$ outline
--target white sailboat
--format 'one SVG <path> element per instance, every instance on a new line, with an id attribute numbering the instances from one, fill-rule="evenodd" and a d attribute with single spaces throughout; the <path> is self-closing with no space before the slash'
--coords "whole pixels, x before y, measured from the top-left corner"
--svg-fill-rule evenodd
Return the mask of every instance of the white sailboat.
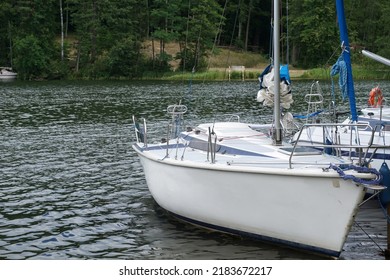
<path id="1" fill-rule="evenodd" d="M 350 118 L 345 119 L 336 129 L 332 126 L 328 127 L 317 127 L 303 128 L 304 130 L 300 138 L 300 141 L 314 144 L 319 143 L 337 144 L 341 142 L 349 144 L 356 143 L 369 146 L 371 146 L 363 156 L 364 164 L 379 170 L 385 161 L 390 160 L 390 117 L 386 115 L 389 108 L 383 108 L 383 113 L 381 108 L 368 108 L 361 109 L 362 113 L 357 122 L 356 122 L 352 122 Z M 352 151 L 348 145 L 345 147 L 340 146 L 337 150 L 328 149 L 327 152 L 347 154 L 353 157 L 358 157 L 363 155 L 357 151 L 353 150 Z M 297 136 L 296 134 L 292 139 L 293 143 Z M 354 127 L 354 123 L 359 125 Z"/>
<path id="2" fill-rule="evenodd" d="M 17 73 L 13 72 L 11 68 L 5 67 L 0 67 L 0 80 L 4 80 L 7 81 L 16 79 L 17 75 Z"/>
<path id="3" fill-rule="evenodd" d="M 305 130 L 301 137 L 301 141 L 324 143 L 338 143 L 340 139 L 344 139 L 343 142 L 357 143 L 371 146 L 371 148 L 365 156 L 366 164 L 371 166 L 379 170 L 384 162 L 390 159 L 390 107 L 385 106 L 386 99 L 378 85 L 372 89 L 369 95 L 368 103 L 371 105 L 360 110 L 361 114 L 349 117 L 340 123 L 336 131 L 333 127 L 325 128 L 319 128 L 315 127 Z M 305 96 L 308 106 L 307 115 L 314 115 L 316 112 L 324 110 L 318 110 L 318 104 L 323 102 L 323 98 L 322 93 L 317 82 L 312 84 L 312 90 L 317 83 L 317 93 L 310 93 Z M 367 51 L 362 51 L 369 57 L 378 61 L 386 65 L 390 65 L 390 60 Z M 354 156 L 360 156 L 348 148 L 340 147 L 339 152 L 350 153 Z M 360 124 L 358 127 L 344 125 L 352 123 Z M 321 121 L 320 117 L 311 121 Z M 326 130 L 324 138 L 322 129 Z M 296 128 L 300 126 L 295 123 Z M 352 71 L 350 68 L 348 71 Z"/>
<path id="4" fill-rule="evenodd" d="M 17 78 L 17 74 L 12 68 L 12 43 L 11 34 L 10 29 L 11 31 L 11 26 L 10 22 L 8 22 L 9 38 L 10 57 L 10 63 L 11 67 L 0 67 L 0 81 L 11 81 Z"/>
<path id="5" fill-rule="evenodd" d="M 384 161 L 390 160 L 390 107 L 386 106 L 386 99 L 379 86 L 375 86 L 369 94 L 368 104 L 371 106 L 362 109 L 361 113 L 358 117 L 358 123 L 364 124 L 363 129 L 359 131 L 359 135 L 361 143 L 372 143 L 373 146 L 378 145 L 386 146 L 382 149 L 378 149 L 374 155 L 369 159 L 369 163 L 375 168 L 379 169 Z M 390 66 L 390 60 L 363 49 L 362 54 L 369 58 L 377 61 L 385 65 Z M 351 119 L 347 118 L 343 123 L 351 123 Z"/>
<path id="6" fill-rule="evenodd" d="M 275 71 L 274 80 L 275 90 L 274 127 L 272 135 L 253 129 L 250 124 L 235 122 L 213 122 L 201 124 L 193 129 L 188 129 L 161 143 L 151 144 L 147 141 L 148 137 L 146 121 L 141 126 L 134 117 L 136 142 L 133 146 L 141 161 L 148 187 L 155 201 L 163 208 L 182 220 L 216 230 L 281 244 L 333 257 L 338 257 L 342 249 L 356 213 L 368 186 L 374 186 L 380 182 L 380 175 L 376 170 L 366 169 L 353 165 L 358 163 L 350 158 L 324 154 L 313 147 L 301 146 L 298 140 L 293 147 L 283 141 L 280 120 L 279 90 L 280 80 L 279 71 Z M 185 105 L 174 105 L 167 108 L 172 117 L 172 126 L 169 131 L 176 131 L 186 111 Z M 275 23 L 274 32 L 274 68 L 279 70 L 279 27 Z M 279 23 L 279 1 L 274 1 L 274 21 Z M 351 148 L 367 148 L 360 145 L 352 145 Z"/>

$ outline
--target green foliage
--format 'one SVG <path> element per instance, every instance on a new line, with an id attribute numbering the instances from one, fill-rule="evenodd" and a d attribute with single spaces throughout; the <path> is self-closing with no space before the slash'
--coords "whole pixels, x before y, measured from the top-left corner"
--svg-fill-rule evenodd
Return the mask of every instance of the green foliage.
<path id="1" fill-rule="evenodd" d="M 200 72 L 210 66 L 209 56 L 217 46 L 234 46 L 239 50 L 253 49 L 260 58 L 269 54 L 271 11 L 271 1 L 249 0 L 120 0 L 26 0 L 20 1 L 2 0 L 0 4 L 0 66 L 13 66 L 23 80 L 39 78 L 56 79 L 69 77 L 102 79 L 107 78 L 137 78 L 148 72 L 152 75 L 171 70 L 171 65 L 177 62 L 172 59 L 179 59 L 179 72 Z M 321 67 L 334 63 L 340 51 L 338 51 L 340 45 L 334 0 L 289 0 L 289 8 L 288 27 L 287 22 L 285 1 L 281 1 L 281 15 L 282 50 L 283 58 L 289 41 L 289 63 L 301 67 Z M 358 62 L 367 67 L 383 67 L 377 63 L 361 57 L 358 52 L 362 49 L 366 49 L 390 59 L 390 0 L 344 0 L 348 30 L 352 49 L 352 63 Z M 151 53 L 145 59 L 142 54 L 141 43 L 151 38 L 155 44 Z M 171 42 L 177 42 L 180 47 L 178 52 L 173 58 L 165 47 Z M 61 32 L 65 30 L 65 57 L 61 60 L 61 49 L 59 44 Z M 255 60 L 249 61 L 243 60 L 233 64 L 253 67 Z M 60 4 L 62 4 L 64 30 L 61 30 Z M 219 67 L 226 67 L 232 63 L 224 62 L 213 63 Z"/>
<path id="2" fill-rule="evenodd" d="M 150 25 L 152 30 L 151 34 L 153 38 L 166 42 L 177 40 L 179 32 L 183 30 L 185 22 L 185 18 L 182 17 L 180 8 L 181 8 L 182 1 L 176 1 L 156 0 L 152 1 L 150 15 L 151 20 Z M 163 49 L 160 50 L 163 52 Z"/>
<path id="3" fill-rule="evenodd" d="M 69 67 L 67 62 L 66 61 L 56 60 L 52 60 L 49 65 L 49 70 L 48 70 L 46 78 L 49 79 L 60 79 L 67 78 L 69 75 Z"/>
<path id="4" fill-rule="evenodd" d="M 39 39 L 33 35 L 30 35 L 22 39 L 15 40 L 15 68 L 18 69 L 18 74 L 22 79 L 26 79 L 28 80 L 45 75 L 49 61 L 48 57 L 46 55 L 45 50 L 41 45 Z"/>
<path id="5" fill-rule="evenodd" d="M 143 15 L 140 11 L 143 7 L 138 1 L 134 0 L 111 1 L 107 0 L 67 0 L 71 5 L 71 11 L 74 27 L 77 30 L 76 35 L 80 46 L 78 53 L 80 60 L 80 68 L 85 67 L 89 69 L 95 69 L 89 65 L 93 64 L 99 60 L 101 60 L 100 56 L 103 56 L 108 51 L 119 41 L 131 36 L 139 39 L 139 32 L 138 27 Z"/>
<path id="6" fill-rule="evenodd" d="M 56 14 L 52 10 L 59 4 L 56 0 L 14 1 L 5 0 L 5 3 L 0 4 L 0 14 L 2 30 L 1 34 L 6 34 L 7 38 L 6 42 L 8 48 L 4 52 L 4 47 L 0 45 L 0 53 L 6 53 L 7 59 L 1 59 L 8 61 L 13 61 L 13 66 L 19 74 L 18 77 L 24 79 L 46 78 L 57 72 L 55 65 L 57 62 L 54 57 L 55 47 L 55 27 L 54 23 Z"/>
<path id="7" fill-rule="evenodd" d="M 109 72 L 110 76 L 119 77 L 125 77 L 129 78 L 140 77 L 142 73 L 142 67 L 144 62 L 140 53 L 141 43 L 137 41 L 130 37 L 118 41 L 110 50 L 108 54 L 108 64 Z"/>
<path id="8" fill-rule="evenodd" d="M 177 52 L 176 58 L 181 60 L 180 61 L 180 66 L 179 68 L 183 71 L 202 71 L 206 69 L 208 65 L 205 57 L 201 57 L 196 50 L 192 49 L 185 49 L 178 53 Z"/>
<path id="9" fill-rule="evenodd" d="M 3 0 L 0 4 L 0 65 L 9 66 L 11 66 L 10 49 L 10 40 L 11 24 L 10 22 L 11 16 L 9 12 L 11 10 L 12 4 L 10 0 L 6 0 L 6 1 Z"/>
<path id="10" fill-rule="evenodd" d="M 299 66 L 307 67 L 320 66 L 324 65 L 331 55 L 335 47 L 340 44 L 338 38 L 337 27 L 335 23 L 335 9 L 334 0 L 305 0 L 303 1 L 293 0 L 290 17 L 291 21 L 291 39 L 293 46 L 294 44 L 296 59 Z"/>
<path id="11" fill-rule="evenodd" d="M 223 20 L 222 15 L 222 9 L 215 0 L 199 0 L 197 1 L 192 1 L 189 11 L 187 8 L 186 29 L 179 35 L 179 40 L 182 47 L 181 51 L 176 56 L 181 60 L 180 65 L 182 70 L 189 70 L 196 69 L 201 70 L 206 68 L 207 66 L 206 60 L 208 53 L 212 48 L 219 30 L 219 23 Z"/>
<path id="12" fill-rule="evenodd" d="M 158 55 L 157 56 L 154 62 L 155 64 L 153 68 L 153 69 L 161 72 L 164 71 L 164 72 L 172 70 L 170 65 L 169 62 L 172 61 L 172 56 L 168 54 L 165 52 L 164 52 Z"/>
<path id="13" fill-rule="evenodd" d="M 348 25 L 352 35 L 352 44 L 356 46 L 359 49 L 364 48 L 371 51 L 385 56 L 390 57 L 390 51 L 388 47 L 390 39 L 390 21 L 389 17 L 390 7 L 390 2 L 387 0 L 378 0 L 374 1 L 366 0 L 345 0 L 346 10 L 348 15 L 347 20 L 349 20 Z"/>

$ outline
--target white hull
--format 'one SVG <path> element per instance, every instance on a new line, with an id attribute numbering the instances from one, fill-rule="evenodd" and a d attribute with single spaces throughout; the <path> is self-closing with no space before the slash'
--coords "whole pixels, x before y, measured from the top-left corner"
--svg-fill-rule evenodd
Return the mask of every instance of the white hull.
<path id="1" fill-rule="evenodd" d="M 379 120 L 382 115 L 382 120 L 386 121 L 390 121 L 390 107 L 385 107 L 379 108 L 379 107 L 377 108 L 366 108 L 362 109 L 363 116 L 367 118 L 370 118 L 370 115 L 373 115 L 371 116 L 374 120 L 375 119 Z"/>
<path id="2" fill-rule="evenodd" d="M 365 193 L 364 189 L 352 181 L 340 178 L 337 172 L 307 165 L 290 169 L 284 158 L 271 158 L 261 162 L 252 156 L 237 156 L 217 154 L 215 163 L 206 162 L 206 153 L 196 149 L 186 148 L 171 148 L 167 158 L 164 144 L 150 145 L 146 148 L 137 143 L 133 147 L 140 157 L 149 189 L 156 202 L 164 209 L 188 221 L 214 229 L 279 243 L 321 254 L 338 257 L 342 249 L 356 213 Z M 180 155 L 177 160 L 174 154 Z M 184 159 L 179 157 L 184 153 Z M 269 155 L 275 154 L 273 150 Z M 254 141 L 250 135 L 250 141 Z"/>
<path id="3" fill-rule="evenodd" d="M 15 73 L 6 69 L 0 69 L 0 80 L 11 80 L 16 79 L 17 75 L 17 73 Z"/>

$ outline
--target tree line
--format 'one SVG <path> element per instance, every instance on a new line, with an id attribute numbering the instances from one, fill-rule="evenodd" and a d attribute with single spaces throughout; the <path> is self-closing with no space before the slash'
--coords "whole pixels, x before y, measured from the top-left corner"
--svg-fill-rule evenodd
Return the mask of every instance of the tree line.
<path id="1" fill-rule="evenodd" d="M 20 79 L 59 79 L 71 77 L 78 78 L 140 78 L 146 73 L 162 73 L 173 70 L 170 63 L 173 59 L 180 60 L 178 68 L 182 71 L 200 71 L 207 68 L 207 57 L 217 51 L 219 47 L 230 47 L 238 50 L 256 52 L 264 56 L 271 56 L 272 0 L 96 0 L 3 0 L 0 4 L 0 66 L 11 66 L 18 72 Z M 333 54 L 340 52 L 340 46 L 334 0 L 281 0 L 281 36 L 283 62 L 299 67 L 314 67 L 326 65 Z M 390 38 L 390 2 L 386 0 L 344 0 L 349 35 L 354 55 L 361 49 L 365 49 L 390 58 L 389 42 Z M 173 57 L 166 52 L 165 45 L 170 42 L 176 42 L 179 46 L 177 54 Z M 151 54 L 146 55 L 144 49 L 145 42 L 151 42 Z"/>

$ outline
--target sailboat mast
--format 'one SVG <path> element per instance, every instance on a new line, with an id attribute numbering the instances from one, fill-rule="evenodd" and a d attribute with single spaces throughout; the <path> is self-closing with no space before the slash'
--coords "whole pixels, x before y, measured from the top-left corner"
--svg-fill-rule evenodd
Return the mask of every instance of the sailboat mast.
<path id="1" fill-rule="evenodd" d="M 280 118 L 281 120 L 280 111 L 280 30 L 279 7 L 279 0 L 274 0 L 274 19 L 273 34 L 274 34 L 273 38 L 274 44 L 273 42 L 274 76 L 274 116 L 275 126 L 273 135 L 274 139 L 274 144 L 280 145 L 282 141 L 282 134 L 281 125 Z"/>
<path id="2" fill-rule="evenodd" d="M 348 94 L 351 113 L 351 120 L 356 123 L 358 119 L 356 107 L 356 102 L 354 88 L 352 73 L 351 61 L 350 56 L 350 47 L 348 37 L 347 27 L 345 18 L 344 5 L 344 0 L 336 0 L 336 7 L 339 27 L 340 33 L 340 39 L 343 49 L 343 57 L 346 64 L 347 70 L 347 90 Z"/>
<path id="3" fill-rule="evenodd" d="M 12 44 L 11 26 L 11 24 L 9 20 L 8 23 L 9 43 L 10 55 L 9 53 L 10 57 L 10 67 L 13 68 L 13 59 Z"/>

